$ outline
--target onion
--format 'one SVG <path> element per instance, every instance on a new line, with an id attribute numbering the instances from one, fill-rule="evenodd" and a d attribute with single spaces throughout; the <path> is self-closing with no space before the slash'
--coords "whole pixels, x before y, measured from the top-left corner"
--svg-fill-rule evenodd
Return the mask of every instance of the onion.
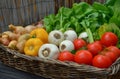
<path id="1" fill-rule="evenodd" d="M 24 48 L 26 40 L 21 40 L 23 41 L 18 42 L 16 46 L 18 50 L 20 53 L 24 53 Z"/>
<path id="2" fill-rule="evenodd" d="M 26 33 L 29 33 L 33 30 L 37 28 L 37 27 L 33 25 L 29 25 L 25 27 Z"/>
<path id="3" fill-rule="evenodd" d="M 55 44 L 55 45 L 59 46 L 60 43 L 64 40 L 64 36 L 62 32 L 58 30 L 54 30 L 50 32 L 48 38 L 49 43 Z"/>
<path id="4" fill-rule="evenodd" d="M 80 33 L 80 34 L 78 38 L 84 38 L 84 39 L 88 37 L 88 36 L 87 32 L 84 32 Z"/>
<path id="5" fill-rule="evenodd" d="M 26 34 L 28 33 L 24 34 L 20 36 L 19 35 L 18 42 L 20 42 L 24 40 L 28 40 L 30 38 L 30 34 Z"/>
<path id="6" fill-rule="evenodd" d="M 6 38 L 1 38 L 1 43 L 6 46 L 8 46 L 8 45 L 10 41 L 9 39 L 5 37 Z"/>
<path id="7" fill-rule="evenodd" d="M 6 37 L 5 36 L 7 37 L 8 36 L 10 40 L 17 40 L 19 38 L 20 34 L 16 34 L 10 31 L 7 31 L 2 33 L 2 37 Z"/>
<path id="8" fill-rule="evenodd" d="M 38 55 L 40 58 L 49 59 L 57 59 L 59 55 L 60 52 L 59 51 L 58 47 L 54 44 L 43 44 L 39 49 Z"/>
<path id="9" fill-rule="evenodd" d="M 22 26 L 15 26 L 11 24 L 9 25 L 9 29 L 13 32 L 17 34 L 22 34 L 26 33 L 26 31 L 24 27 Z"/>
<path id="10" fill-rule="evenodd" d="M 74 45 L 72 41 L 68 40 L 65 40 L 61 42 L 59 46 L 59 49 L 61 52 L 66 51 L 70 51 L 74 50 Z"/>
<path id="11" fill-rule="evenodd" d="M 65 41 L 66 40 L 75 41 L 73 40 L 77 39 L 77 33 L 73 30 L 68 30 L 64 32 Z"/>
<path id="12" fill-rule="evenodd" d="M 8 46 L 10 49 L 16 49 L 17 41 L 16 40 L 12 40 L 12 42 L 11 40 Z"/>

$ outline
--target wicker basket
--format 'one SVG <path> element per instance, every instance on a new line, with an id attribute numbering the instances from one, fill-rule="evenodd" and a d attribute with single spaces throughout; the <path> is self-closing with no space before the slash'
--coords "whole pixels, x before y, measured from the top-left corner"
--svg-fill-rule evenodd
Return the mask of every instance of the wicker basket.
<path id="1" fill-rule="evenodd" d="M 87 65 L 82 65 L 72 62 L 63 62 L 56 60 L 45 59 L 41 59 L 37 57 L 33 57 L 22 54 L 17 51 L 9 49 L 10 48 L 5 47 L 2 45 L 0 45 L 0 61 L 9 66 L 17 69 L 20 70 L 34 74 L 45 77 L 45 78 L 62 79 L 120 79 L 120 58 L 117 59 L 115 63 L 112 64 L 109 68 L 103 69 L 102 69 Z M 0 14 L 0 22 L 1 20 L 0 26 L 2 31 L 7 30 L 5 26 L 6 26 L 11 23 L 17 25 L 25 25 L 36 22 L 43 18 L 45 16 L 52 13 L 56 13 L 59 8 L 59 7 L 64 6 L 71 7 L 72 3 L 77 2 L 84 1 L 82 0 L 9 0 L 1 0 L 1 2 L 9 1 L 7 3 L 15 4 L 13 5 L 0 6 L 1 13 Z M 9 12 L 11 16 L 13 15 L 17 15 L 17 16 L 11 17 L 7 19 L 6 19 L 8 15 Z M 92 3 L 91 1 L 93 0 L 83 0 L 91 4 Z M 40 10 L 44 10 L 45 11 L 36 11 L 40 9 L 38 8 L 41 8 Z M 43 9 L 42 9 L 42 7 L 47 7 Z M 10 13 L 12 12 L 11 11 L 16 12 L 14 13 Z M 5 14 L 2 12 L 6 12 Z M 104 2 L 102 0 L 100 1 Z M 21 12 L 22 10 L 23 12 L 23 13 Z M 34 13 L 29 13 L 32 12 Z M 6 14 L 7 16 L 5 16 Z M 18 3 L 20 4 L 17 4 Z M 46 5 L 48 6 L 45 6 Z M 24 7 L 21 7 L 22 6 Z M 33 9 L 30 9 L 31 8 Z M 51 9 L 48 9 L 49 8 Z M 33 12 L 34 11 L 36 12 Z M 37 16 L 34 16 L 35 15 Z M 20 17 L 21 16 L 23 17 Z"/>

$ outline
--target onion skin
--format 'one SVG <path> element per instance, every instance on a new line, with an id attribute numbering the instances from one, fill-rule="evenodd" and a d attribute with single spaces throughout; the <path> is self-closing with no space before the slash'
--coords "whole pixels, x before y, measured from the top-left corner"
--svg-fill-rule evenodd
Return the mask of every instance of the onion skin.
<path id="1" fill-rule="evenodd" d="M 10 49 L 16 49 L 17 47 L 16 48 L 17 42 L 16 40 L 12 40 L 12 42 L 11 40 L 8 46 Z"/>
<path id="2" fill-rule="evenodd" d="M 44 44 L 39 48 L 38 57 L 46 59 L 57 59 L 59 55 L 60 52 L 59 51 L 58 47 L 54 44 Z"/>
<path id="3" fill-rule="evenodd" d="M 73 42 L 70 40 L 65 40 L 61 42 L 59 46 L 59 49 L 61 52 L 66 51 L 71 51 L 75 49 Z"/>
<path id="4" fill-rule="evenodd" d="M 22 34 L 26 33 L 26 31 L 24 27 L 22 26 L 15 26 L 11 24 L 8 26 L 9 28 L 13 33 L 22 35 Z"/>
<path id="5" fill-rule="evenodd" d="M 64 34 L 65 40 L 69 40 L 73 42 L 76 38 L 77 40 L 77 33 L 73 30 L 68 30 L 64 32 Z"/>
<path id="6" fill-rule="evenodd" d="M 29 33 L 33 30 L 37 28 L 37 27 L 33 25 L 29 25 L 25 27 L 26 33 Z"/>
<path id="7" fill-rule="evenodd" d="M 30 34 L 26 33 L 27 34 L 24 34 L 20 36 L 19 35 L 18 42 L 24 41 L 22 40 L 27 40 L 31 37 Z"/>
<path id="8" fill-rule="evenodd" d="M 7 38 L 1 38 L 1 43 L 6 46 L 8 46 L 8 45 L 10 42 L 11 41 Z"/>
<path id="9" fill-rule="evenodd" d="M 2 37 L 5 37 L 5 35 L 8 36 L 9 39 L 12 40 L 17 40 L 19 38 L 20 34 L 16 34 L 10 31 L 7 31 L 2 33 Z"/>
<path id="10" fill-rule="evenodd" d="M 21 53 L 24 53 L 24 48 L 26 41 L 27 40 L 23 40 L 23 41 L 18 42 L 16 46 L 18 51 Z"/>
<path id="11" fill-rule="evenodd" d="M 48 38 L 48 42 L 56 45 L 59 46 L 60 43 L 64 40 L 64 36 L 62 32 L 58 30 L 54 30 L 50 32 Z"/>

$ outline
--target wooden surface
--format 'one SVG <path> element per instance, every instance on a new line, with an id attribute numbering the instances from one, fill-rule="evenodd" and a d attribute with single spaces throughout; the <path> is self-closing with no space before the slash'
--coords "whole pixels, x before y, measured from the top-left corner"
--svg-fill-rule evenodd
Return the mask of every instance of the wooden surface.
<path id="1" fill-rule="evenodd" d="M 10 24 L 19 25 L 23 25 L 23 26 L 31 24 L 36 22 L 40 20 L 45 16 L 49 14 L 54 13 L 54 0 L 0 0 L 0 32 L 2 32 L 8 30 L 8 25 Z"/>
<path id="2" fill-rule="evenodd" d="M 3 64 L 0 62 L 0 79 L 47 79 L 39 76 L 38 76 L 28 73 L 21 71 L 15 69 L 7 66 Z"/>

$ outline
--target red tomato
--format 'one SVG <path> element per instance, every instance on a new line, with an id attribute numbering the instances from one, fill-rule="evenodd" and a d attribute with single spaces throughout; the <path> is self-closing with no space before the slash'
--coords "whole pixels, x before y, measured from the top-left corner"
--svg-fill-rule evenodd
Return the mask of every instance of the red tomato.
<path id="1" fill-rule="evenodd" d="M 101 55 L 96 55 L 93 59 L 92 63 L 93 65 L 94 66 L 100 68 L 108 68 L 112 63 L 111 59 L 107 56 Z"/>
<path id="2" fill-rule="evenodd" d="M 103 34 L 101 38 L 101 42 L 104 46 L 108 47 L 109 46 L 115 46 L 117 44 L 118 40 L 117 34 L 116 36 L 115 34 L 111 32 L 107 32 Z"/>
<path id="3" fill-rule="evenodd" d="M 118 57 L 114 52 L 110 51 L 103 51 L 102 54 L 109 57 L 112 61 L 113 63 Z"/>
<path id="4" fill-rule="evenodd" d="M 59 60 L 64 61 L 74 61 L 74 56 L 71 52 L 67 51 L 64 51 L 60 53 L 58 57 Z"/>
<path id="5" fill-rule="evenodd" d="M 101 50 L 102 52 L 103 47 L 102 49 L 102 46 L 99 41 L 97 41 L 92 43 L 91 43 L 87 45 L 87 49 L 93 54 L 93 56 L 97 55 Z"/>
<path id="6" fill-rule="evenodd" d="M 105 49 L 113 52 L 119 57 L 120 56 L 120 52 L 119 48 L 118 48 L 115 46 L 110 46 Z"/>
<path id="7" fill-rule="evenodd" d="M 79 63 L 80 64 L 89 64 L 89 66 L 92 62 L 92 59 L 93 57 L 91 53 L 87 50 L 81 50 L 77 51 L 74 58 L 75 58 L 75 62 Z"/>
<path id="8" fill-rule="evenodd" d="M 86 42 L 82 39 L 76 39 L 72 42 L 74 43 L 75 50 L 77 50 L 83 47 L 84 46 L 86 46 Z"/>

